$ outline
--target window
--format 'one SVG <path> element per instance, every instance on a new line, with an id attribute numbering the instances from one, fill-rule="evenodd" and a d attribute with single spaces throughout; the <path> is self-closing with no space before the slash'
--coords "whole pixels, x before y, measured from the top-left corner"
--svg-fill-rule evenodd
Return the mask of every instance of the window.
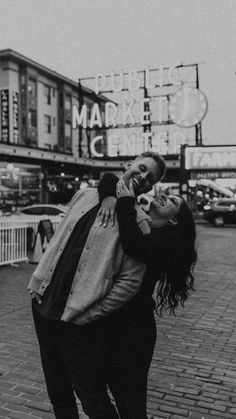
<path id="1" fill-rule="evenodd" d="M 37 111 L 35 110 L 30 109 L 28 114 L 29 126 L 33 127 L 37 127 Z"/>
<path id="2" fill-rule="evenodd" d="M 71 137 L 71 124 L 70 122 L 66 122 L 65 125 L 65 136 L 67 137 Z"/>
<path id="3" fill-rule="evenodd" d="M 46 85 L 44 85 L 44 103 L 50 105 L 51 103 L 51 90 L 50 86 Z"/>
<path id="4" fill-rule="evenodd" d="M 36 80 L 32 78 L 29 78 L 28 85 L 28 93 L 30 97 L 36 97 L 36 89 L 37 87 Z"/>
<path id="5" fill-rule="evenodd" d="M 51 116 L 45 115 L 44 116 L 44 133 L 51 133 Z"/>
<path id="6" fill-rule="evenodd" d="M 27 77 L 23 74 L 22 73 L 20 77 L 21 83 L 21 84 L 25 84 L 26 78 Z"/>
<path id="7" fill-rule="evenodd" d="M 65 109 L 67 110 L 71 110 L 71 99 L 70 95 L 66 94 L 65 97 Z"/>

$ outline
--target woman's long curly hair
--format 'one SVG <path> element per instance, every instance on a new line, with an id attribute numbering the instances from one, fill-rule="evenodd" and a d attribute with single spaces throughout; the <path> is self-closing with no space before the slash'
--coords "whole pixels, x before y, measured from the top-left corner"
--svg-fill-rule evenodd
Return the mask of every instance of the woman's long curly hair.
<path id="1" fill-rule="evenodd" d="M 178 239 L 178 242 L 167 257 L 165 263 L 157 289 L 156 302 L 157 300 L 156 313 L 160 316 L 162 316 L 163 312 L 168 311 L 175 315 L 175 309 L 180 305 L 183 307 L 186 300 L 191 292 L 194 291 L 194 276 L 193 272 L 197 257 L 197 253 L 195 247 L 196 232 L 195 225 L 192 213 L 185 200 L 183 198 L 177 217 L 177 225 L 173 226 L 176 231 Z"/>

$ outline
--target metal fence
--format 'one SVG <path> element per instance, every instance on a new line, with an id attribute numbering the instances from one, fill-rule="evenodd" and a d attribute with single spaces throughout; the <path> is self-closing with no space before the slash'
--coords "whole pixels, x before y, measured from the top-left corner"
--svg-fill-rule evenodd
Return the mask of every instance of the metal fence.
<path id="1" fill-rule="evenodd" d="M 0 265 L 15 263 L 27 260 L 27 250 L 33 247 L 38 228 L 39 222 L 43 219 L 50 219 L 53 225 L 54 232 L 63 218 L 59 216 L 37 216 L 25 215 L 21 216 L 0 217 Z"/>

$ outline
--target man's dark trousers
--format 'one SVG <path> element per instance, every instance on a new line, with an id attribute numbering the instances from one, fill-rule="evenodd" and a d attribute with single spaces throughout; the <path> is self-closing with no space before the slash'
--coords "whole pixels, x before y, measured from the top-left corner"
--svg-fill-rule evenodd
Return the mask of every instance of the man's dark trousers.
<path id="1" fill-rule="evenodd" d="M 48 320 L 41 316 L 33 306 L 33 314 L 35 326 L 40 348 L 41 358 L 48 394 L 51 401 L 56 419 L 79 419 L 74 390 L 80 400 L 84 411 L 91 419 L 118 419 L 119 417 L 108 395 L 103 366 L 102 353 L 101 349 L 103 333 L 98 321 L 84 326 L 78 326 L 72 323 L 67 323 L 56 320 Z"/>

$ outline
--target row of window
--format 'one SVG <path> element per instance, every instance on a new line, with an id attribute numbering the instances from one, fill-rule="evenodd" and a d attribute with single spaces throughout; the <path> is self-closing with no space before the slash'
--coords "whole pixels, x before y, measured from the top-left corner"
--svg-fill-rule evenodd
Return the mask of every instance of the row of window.
<path id="1" fill-rule="evenodd" d="M 51 133 L 52 120 L 51 116 L 45 115 L 44 116 L 44 133 Z M 65 124 L 65 136 L 67 137 L 71 137 L 71 123 L 68 121 L 66 121 Z M 53 125 L 55 125 L 55 118 L 53 118 Z"/>
<path id="2" fill-rule="evenodd" d="M 55 98 L 55 88 L 48 85 L 44 84 L 43 92 L 44 96 L 44 103 L 48 105 L 52 105 L 51 104 L 52 97 Z M 30 78 L 29 77 L 28 84 L 28 93 L 30 97 L 35 98 L 37 94 L 37 83 L 36 79 Z M 67 95 L 66 93 L 64 101 L 64 106 L 66 110 L 71 110 L 71 97 L 68 93 Z M 61 94 L 60 98 L 60 102 L 63 96 Z"/>
<path id="3" fill-rule="evenodd" d="M 44 133 L 51 133 L 52 131 L 52 123 L 54 127 L 56 124 L 56 118 L 48 115 L 43 115 Z M 28 118 L 29 126 L 32 127 L 37 128 L 37 111 L 32 109 L 29 110 Z M 68 121 L 66 121 L 65 124 L 65 136 L 71 137 L 71 123 Z"/>

